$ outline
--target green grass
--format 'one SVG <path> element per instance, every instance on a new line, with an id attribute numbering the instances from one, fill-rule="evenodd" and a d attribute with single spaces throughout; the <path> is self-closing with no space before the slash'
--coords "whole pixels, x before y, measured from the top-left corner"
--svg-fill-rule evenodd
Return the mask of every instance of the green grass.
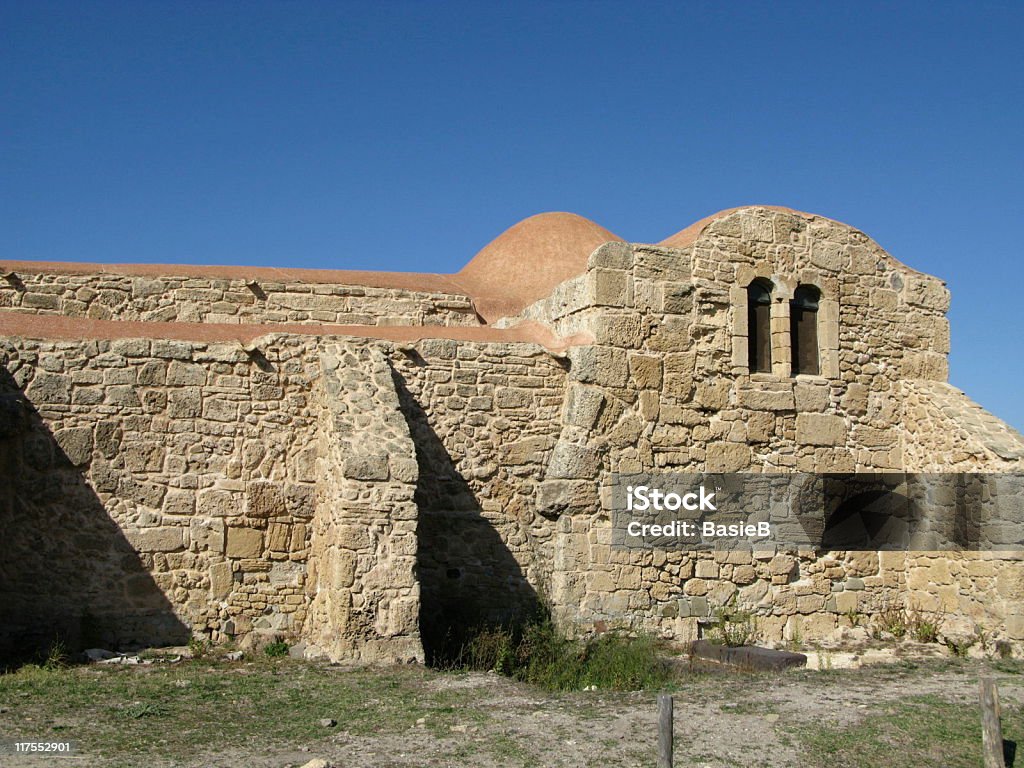
<path id="1" fill-rule="evenodd" d="M 318 724 L 320 718 L 335 718 L 342 730 L 357 736 L 409 730 L 419 718 L 427 718 L 427 727 L 437 733 L 449 732 L 450 726 L 467 720 L 474 691 L 452 690 L 429 691 L 422 683 L 431 672 L 417 668 L 346 670 L 285 659 L 267 660 L 241 665 L 204 660 L 146 667 L 77 667 L 51 671 L 34 665 L 0 677 L 0 699 L 8 710 L 1 717 L 6 727 L 34 737 L 72 733 L 83 753 L 122 761 L 111 765 L 138 765 L 145 757 L 201 755 L 211 744 L 219 748 L 315 744 L 333 733 Z"/>
<path id="2" fill-rule="evenodd" d="M 0 731 L 28 738 L 64 737 L 75 740 L 89 764 L 108 768 L 156 764 L 173 755 L 181 763 L 225 753 L 252 755 L 298 747 L 335 749 L 334 737 L 409 738 L 410 729 L 442 745 L 444 765 L 472 765 L 487 762 L 523 766 L 551 764 L 545 750 L 571 740 L 599 740 L 607 751 L 601 765 L 651 764 L 654 741 L 611 740 L 605 726 L 608 717 L 650 718 L 656 705 L 651 691 L 607 694 L 553 693 L 480 676 L 467 681 L 464 673 L 412 666 L 352 669 L 260 654 L 248 663 L 226 663 L 213 656 L 197 660 L 139 666 L 97 665 L 49 669 L 34 665 L 0 676 Z M 982 672 L 1015 680 L 1024 672 L 1021 661 L 974 662 L 952 658 L 834 672 L 742 673 L 719 670 L 676 671 L 668 688 L 678 700 L 722 705 L 722 724 L 732 717 L 781 713 L 776 733 L 802 751 L 806 765 L 889 767 L 908 765 L 978 766 L 980 735 L 977 700 L 950 701 L 942 697 L 889 694 L 894 686 L 914 692 L 915 682 L 942 672 L 964 673 L 972 682 L 960 692 L 977 690 L 973 679 Z M 590 644 L 543 640 L 552 658 L 538 667 L 555 682 L 630 687 L 645 684 L 647 654 L 658 650 L 650 640 L 605 636 Z M 888 691 L 851 726 L 829 724 L 827 711 L 791 720 L 789 710 L 774 693 L 780 683 L 829 693 L 828 700 L 839 702 L 847 690 Z M 1011 695 L 1002 701 L 1004 738 L 1024 742 L 1024 716 Z M 522 726 L 521 719 L 539 712 L 558 717 L 542 718 L 544 739 Z M 319 726 L 321 717 L 338 720 L 336 729 Z"/>
<path id="3" fill-rule="evenodd" d="M 981 763 L 981 740 L 980 711 L 976 703 L 958 703 L 933 695 L 921 695 L 889 703 L 881 710 L 871 713 L 854 725 L 840 727 L 806 724 L 790 733 L 805 747 L 808 765 L 827 765 L 831 768 L 894 768 L 909 765 L 941 765 L 947 768 L 977 768 Z M 1024 743 L 1024 713 L 1020 707 L 1003 706 L 1002 719 L 1003 739 Z"/>

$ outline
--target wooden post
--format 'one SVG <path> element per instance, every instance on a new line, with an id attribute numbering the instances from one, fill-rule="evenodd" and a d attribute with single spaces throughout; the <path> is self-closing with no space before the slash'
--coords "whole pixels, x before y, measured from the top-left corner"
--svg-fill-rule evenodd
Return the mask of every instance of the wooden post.
<path id="1" fill-rule="evenodd" d="M 658 768 L 673 768 L 673 713 L 674 705 L 673 696 L 663 694 L 658 696 Z"/>
<path id="2" fill-rule="evenodd" d="M 998 693 L 995 683 L 991 678 L 983 678 L 980 682 L 980 691 L 982 730 L 983 764 L 985 768 L 1005 768 L 1000 719 L 1000 711 Z"/>

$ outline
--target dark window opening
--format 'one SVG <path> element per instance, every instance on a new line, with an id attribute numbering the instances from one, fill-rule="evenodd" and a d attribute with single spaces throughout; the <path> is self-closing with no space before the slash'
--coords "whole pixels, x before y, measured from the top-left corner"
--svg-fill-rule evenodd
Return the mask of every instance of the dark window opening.
<path id="1" fill-rule="evenodd" d="M 748 363 L 750 372 L 771 372 L 771 341 L 770 328 L 771 286 L 764 281 L 756 280 L 747 287 L 748 309 Z"/>
<path id="2" fill-rule="evenodd" d="M 790 306 L 791 312 L 790 330 L 792 369 L 793 375 L 802 374 L 819 374 L 819 360 L 817 318 L 820 296 L 820 291 L 812 285 L 801 285 L 796 290 Z"/>

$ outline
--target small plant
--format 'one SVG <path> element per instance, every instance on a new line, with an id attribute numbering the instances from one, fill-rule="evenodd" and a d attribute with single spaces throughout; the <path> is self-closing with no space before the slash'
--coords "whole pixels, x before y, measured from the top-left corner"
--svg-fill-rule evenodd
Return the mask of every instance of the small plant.
<path id="1" fill-rule="evenodd" d="M 853 608 L 843 613 L 852 628 L 855 628 L 860 626 L 863 620 L 864 616 L 860 611 L 855 608 Z"/>
<path id="2" fill-rule="evenodd" d="M 268 657 L 277 658 L 287 656 L 289 651 L 289 645 L 283 641 L 276 641 L 269 644 L 263 650 Z"/>
<path id="3" fill-rule="evenodd" d="M 942 642 L 956 658 L 967 658 L 969 649 L 975 645 L 978 641 L 977 637 L 968 637 L 957 639 L 945 637 Z"/>
<path id="4" fill-rule="evenodd" d="M 888 607 L 875 615 L 871 627 L 871 636 L 875 639 L 882 639 L 882 635 L 887 633 L 900 640 L 907 634 L 907 623 L 902 610 Z"/>
<path id="5" fill-rule="evenodd" d="M 715 610 L 712 616 L 711 633 L 711 640 L 716 643 L 732 647 L 749 645 L 756 638 L 757 632 L 755 617 L 748 611 L 741 610 L 736 607 L 736 592 L 730 599 L 723 605 Z"/>
<path id="6" fill-rule="evenodd" d="M 982 652 L 987 655 L 989 651 L 990 637 L 988 631 L 980 626 L 975 626 L 975 632 L 977 636 L 977 640 L 980 644 Z"/>
<path id="7" fill-rule="evenodd" d="M 207 655 L 211 649 L 211 645 L 208 639 L 197 636 L 192 636 L 188 642 L 188 647 L 190 654 L 193 659 L 200 659 Z"/>
<path id="8" fill-rule="evenodd" d="M 831 671 L 833 668 L 834 660 L 831 650 L 824 649 L 819 652 L 819 669 L 827 671 Z"/>
<path id="9" fill-rule="evenodd" d="M 802 624 L 799 620 L 794 620 L 793 627 L 790 638 L 787 643 L 787 647 L 789 650 L 798 651 L 803 647 Z"/>
<path id="10" fill-rule="evenodd" d="M 42 664 L 42 668 L 48 671 L 53 671 L 65 668 L 68 664 L 69 659 L 66 645 L 60 638 L 56 638 L 49 646 L 47 650 L 45 659 Z"/>
<path id="11" fill-rule="evenodd" d="M 513 672 L 515 664 L 514 638 L 510 632 L 499 628 L 484 628 L 474 635 L 462 649 L 459 660 L 460 665 L 475 669 L 497 672 L 501 674 L 509 675 Z"/>
<path id="12" fill-rule="evenodd" d="M 933 643 L 938 641 L 941 618 L 937 612 L 916 611 L 908 614 L 907 628 L 914 640 L 920 643 Z"/>

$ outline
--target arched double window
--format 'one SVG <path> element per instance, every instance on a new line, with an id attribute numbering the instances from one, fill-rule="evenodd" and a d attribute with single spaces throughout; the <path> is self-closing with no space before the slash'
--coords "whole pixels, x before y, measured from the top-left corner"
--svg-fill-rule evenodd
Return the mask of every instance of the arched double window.
<path id="1" fill-rule="evenodd" d="M 795 291 L 790 306 L 790 331 L 792 370 L 793 375 L 802 374 L 819 374 L 819 359 L 817 317 L 821 293 L 816 287 L 809 285 L 800 285 Z"/>
<path id="2" fill-rule="evenodd" d="M 771 352 L 770 314 L 772 285 L 763 279 L 754 280 L 747 288 L 748 330 L 748 363 L 750 372 L 770 372 L 772 367 Z"/>

